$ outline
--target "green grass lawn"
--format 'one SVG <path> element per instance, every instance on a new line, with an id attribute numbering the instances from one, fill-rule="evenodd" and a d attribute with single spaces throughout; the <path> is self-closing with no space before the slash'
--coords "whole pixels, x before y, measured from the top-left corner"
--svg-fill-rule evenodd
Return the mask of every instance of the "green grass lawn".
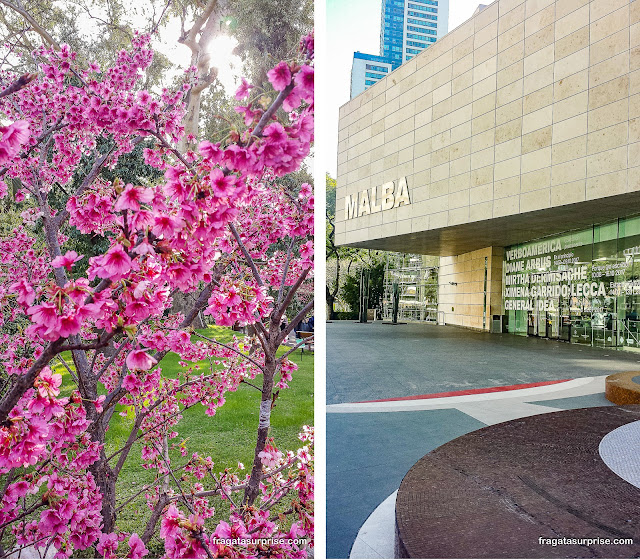
<path id="1" fill-rule="evenodd" d="M 237 469 L 238 461 L 244 463 L 247 473 L 251 467 L 257 431 L 261 395 L 259 390 L 242 383 L 237 391 L 225 393 L 226 402 L 212 418 L 206 415 L 202 406 L 197 405 L 186 411 L 183 418 L 175 429 L 180 435 L 169 443 L 178 443 L 188 438 L 188 453 L 184 459 L 177 450 L 170 451 L 173 466 L 182 465 L 196 450 L 202 457 L 211 456 L 218 472 L 226 468 Z M 289 358 L 300 366 L 289 383 L 290 388 L 282 391 L 271 416 L 271 434 L 280 450 L 294 450 L 302 445 L 297 436 L 303 424 L 313 424 L 313 354 L 296 350 Z M 141 489 L 146 484 L 152 483 L 155 470 L 146 470 L 141 466 L 140 445 L 136 445 L 131 451 L 118 480 L 118 502 L 121 503 Z M 121 511 L 118 517 L 118 525 L 121 530 L 141 533 L 150 512 L 142 495 Z M 126 440 L 133 424 L 133 417 L 121 417 L 116 411 L 107 434 L 106 449 L 107 455 L 119 449 Z M 168 354 L 160 364 L 166 377 L 175 377 L 181 368 L 177 354 Z M 214 326 L 197 331 L 206 336 L 224 342 L 231 340 L 233 333 L 228 329 Z M 55 369 L 63 375 L 63 392 L 68 393 L 74 388 L 72 380 L 62 365 L 56 365 Z M 152 557 L 160 557 L 163 551 L 161 541 L 157 540 L 149 546 Z M 215 499 L 216 508 L 221 518 L 228 511 L 227 504 Z M 205 360 L 199 364 L 206 372 L 209 368 L 209 361 Z M 261 386 L 263 376 L 259 375 L 252 383 Z M 280 348 L 279 355 L 285 352 L 287 348 Z"/>

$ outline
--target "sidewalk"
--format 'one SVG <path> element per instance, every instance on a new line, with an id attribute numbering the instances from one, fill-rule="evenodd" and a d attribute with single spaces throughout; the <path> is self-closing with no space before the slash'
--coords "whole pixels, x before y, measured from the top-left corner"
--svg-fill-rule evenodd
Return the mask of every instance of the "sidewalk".
<path id="1" fill-rule="evenodd" d="M 410 324 L 397 326 L 374 324 L 363 325 L 344 322 L 327 325 L 327 470 L 327 557 L 390 558 L 393 552 L 393 495 L 409 468 L 426 453 L 459 436 L 487 425 L 520 417 L 561 410 L 611 404 L 604 398 L 604 377 L 610 373 L 640 369 L 638 355 L 619 351 L 589 348 L 538 339 L 480 333 L 457 328 Z M 572 381 L 494 392 L 477 392 L 478 389 L 568 380 Z M 404 397 L 445 392 L 455 394 L 445 397 L 393 400 Z M 472 394 L 454 395 L 461 390 Z M 386 402 L 361 403 L 380 399 Z"/>

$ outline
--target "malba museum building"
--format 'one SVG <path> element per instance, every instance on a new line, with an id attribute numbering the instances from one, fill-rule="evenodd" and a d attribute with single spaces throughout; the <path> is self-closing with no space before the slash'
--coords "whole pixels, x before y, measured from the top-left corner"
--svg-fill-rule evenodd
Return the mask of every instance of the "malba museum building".
<path id="1" fill-rule="evenodd" d="M 439 256 L 438 315 L 441 321 L 470 328 L 552 338 L 596 346 L 640 348 L 640 0 L 498 0 L 340 108 L 336 240 L 341 245 Z"/>

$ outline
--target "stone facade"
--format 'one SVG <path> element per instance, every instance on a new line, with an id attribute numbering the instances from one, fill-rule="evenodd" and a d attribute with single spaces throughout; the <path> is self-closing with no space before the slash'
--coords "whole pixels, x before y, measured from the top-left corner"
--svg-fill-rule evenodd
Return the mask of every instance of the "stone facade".
<path id="1" fill-rule="evenodd" d="M 627 214 L 640 202 L 640 0 L 498 0 L 340 109 L 336 239 L 339 244 L 461 257 L 483 249 L 491 256 L 496 248 Z M 380 198 L 382 185 L 407 177 L 411 203 L 346 219 L 345 198 L 367 192 Z M 478 313 L 465 314 L 468 309 L 455 321 L 477 327 Z M 477 305 L 477 292 L 464 292 L 459 306 Z M 447 289 L 444 283 L 441 299 L 450 310 Z M 441 274 L 455 263 L 446 261 Z"/>

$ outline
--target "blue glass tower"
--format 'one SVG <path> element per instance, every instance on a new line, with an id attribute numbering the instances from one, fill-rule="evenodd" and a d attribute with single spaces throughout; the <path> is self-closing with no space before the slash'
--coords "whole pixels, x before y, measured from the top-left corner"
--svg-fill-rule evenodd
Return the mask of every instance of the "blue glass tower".
<path id="1" fill-rule="evenodd" d="M 447 33 L 448 27 L 449 0 L 381 0 L 380 55 L 374 59 L 390 70 L 394 70 L 432 44 Z M 351 97 L 356 96 L 388 74 L 379 68 L 374 69 L 379 73 L 372 72 L 371 64 L 365 65 L 364 58 L 372 56 L 354 52 L 351 83 Z"/>

